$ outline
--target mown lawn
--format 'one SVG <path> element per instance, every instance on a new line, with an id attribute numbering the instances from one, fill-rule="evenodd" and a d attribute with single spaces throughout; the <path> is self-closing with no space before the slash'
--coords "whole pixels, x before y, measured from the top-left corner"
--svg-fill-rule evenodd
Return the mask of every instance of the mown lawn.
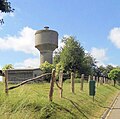
<path id="1" fill-rule="evenodd" d="M 4 92 L 4 84 L 0 83 L 0 119 L 99 119 L 101 115 L 107 108 L 118 93 L 120 88 L 119 87 L 119 86 L 114 87 L 110 85 L 105 84 L 101 86 L 99 85 L 96 89 L 96 93 L 95 100 L 93 103 L 93 98 L 89 96 L 88 91 L 89 88 L 87 83 L 84 84 L 84 91 L 80 91 L 80 83 L 76 83 L 75 86 L 75 94 L 72 94 L 70 90 L 70 84 L 68 83 L 64 83 L 63 86 L 63 97 L 61 100 L 59 97 L 59 91 L 57 87 L 55 85 L 54 89 L 53 102 L 49 102 L 48 97 L 50 84 L 46 83 L 36 84 L 27 84 L 16 89 L 9 91 L 9 96 L 6 96 Z"/>

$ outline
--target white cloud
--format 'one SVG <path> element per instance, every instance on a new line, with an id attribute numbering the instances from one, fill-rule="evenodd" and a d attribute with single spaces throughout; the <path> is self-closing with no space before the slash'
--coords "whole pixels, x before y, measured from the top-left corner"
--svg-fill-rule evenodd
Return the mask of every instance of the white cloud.
<path id="1" fill-rule="evenodd" d="M 108 39 L 118 48 L 120 48 L 120 27 L 116 27 L 112 29 L 109 34 Z"/>
<path id="2" fill-rule="evenodd" d="M 29 58 L 21 62 L 18 62 L 14 64 L 14 67 L 17 68 L 34 68 L 39 67 L 40 62 L 39 59 L 39 51 L 35 48 L 34 44 L 35 46 L 35 34 L 36 30 L 33 29 L 28 27 L 24 27 L 19 33 L 18 35 L 3 37 L 5 38 L 0 38 L 0 50 L 7 50 L 20 51 L 26 53 L 33 54 L 31 55 L 36 55 L 36 58 Z"/>
<path id="3" fill-rule="evenodd" d="M 107 49 L 100 48 L 96 48 L 94 46 L 91 50 L 91 52 L 90 52 L 93 57 L 97 59 L 96 60 L 99 62 L 97 64 L 98 66 L 103 65 L 104 67 L 104 64 L 105 66 L 104 61 L 107 61 L 108 60 L 108 56 L 107 58 L 106 53 Z"/>
<path id="4" fill-rule="evenodd" d="M 108 64 L 112 66 L 114 67 L 117 67 L 118 65 L 111 63 Z"/>
<path id="5" fill-rule="evenodd" d="M 9 17 L 14 17 L 14 13 L 13 12 L 9 13 L 5 13 L 0 11 L 0 19 L 4 19 L 4 17 L 11 16 Z"/>
<path id="6" fill-rule="evenodd" d="M 35 31 L 37 30 L 34 30 L 28 27 L 24 27 L 19 33 L 19 36 L 15 35 L 16 36 L 8 36 L 4 38 L 0 38 L 0 50 L 8 50 L 21 51 L 25 53 L 27 53 L 37 55 L 39 53 L 37 49 L 34 47 L 35 41 L 34 42 L 35 38 Z"/>
<path id="7" fill-rule="evenodd" d="M 38 68 L 40 64 L 40 59 L 38 58 L 29 58 L 27 59 L 22 62 L 15 63 L 14 66 L 16 68 Z"/>
<path id="8" fill-rule="evenodd" d="M 89 53 L 86 49 L 85 52 L 86 54 Z"/>
<path id="9" fill-rule="evenodd" d="M 0 19 L 2 19 L 7 15 L 5 13 L 0 12 Z"/>

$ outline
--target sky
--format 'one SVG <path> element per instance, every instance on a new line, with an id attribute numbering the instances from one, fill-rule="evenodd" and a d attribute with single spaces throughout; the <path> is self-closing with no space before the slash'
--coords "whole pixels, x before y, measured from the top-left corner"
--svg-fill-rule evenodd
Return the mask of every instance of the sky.
<path id="1" fill-rule="evenodd" d="M 57 31 L 59 34 L 59 47 L 61 44 L 61 40 L 63 36 L 67 35 L 71 35 L 75 37 L 80 43 L 84 47 L 85 51 L 90 53 L 98 62 L 98 66 L 102 65 L 105 66 L 107 65 L 120 66 L 120 9 L 120 0 L 46 0 L 48 1 L 42 0 L 17 0 L 19 1 L 13 0 L 7 0 L 12 3 L 10 4 L 15 10 L 14 12 L 9 14 L 4 13 L 0 13 L 0 19 L 3 18 L 5 23 L 2 25 L 0 25 L 0 69 L 7 64 L 13 64 L 14 68 L 26 68 L 30 67 L 35 68 L 39 67 L 40 62 L 39 59 L 40 55 L 38 50 L 34 47 L 35 43 L 35 34 L 36 30 L 42 30 L 45 26 L 49 26 L 53 30 Z"/>

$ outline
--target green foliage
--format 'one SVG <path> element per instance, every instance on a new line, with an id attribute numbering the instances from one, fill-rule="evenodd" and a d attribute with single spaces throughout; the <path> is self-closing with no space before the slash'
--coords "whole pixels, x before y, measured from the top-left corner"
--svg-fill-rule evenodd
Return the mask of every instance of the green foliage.
<path id="1" fill-rule="evenodd" d="M 15 10 L 11 8 L 11 3 L 6 0 L 0 0 L 0 8 L 1 12 L 6 12 L 4 13 L 12 12 Z"/>
<path id="2" fill-rule="evenodd" d="M 58 64 L 60 61 L 60 55 L 56 54 L 54 57 L 53 62 L 54 65 Z"/>
<path id="3" fill-rule="evenodd" d="M 77 74 L 79 78 L 81 74 L 90 75 L 95 75 L 99 76 L 103 75 L 107 77 L 108 77 L 108 73 L 114 68 L 112 65 L 109 65 L 105 67 L 103 66 L 97 67 L 96 64 L 96 59 L 89 54 L 90 53 L 86 53 L 85 54 L 84 49 L 80 44 L 73 36 L 68 36 L 70 37 L 63 37 L 62 42 L 64 43 L 64 47 L 63 48 L 61 47 L 56 53 L 55 51 L 54 61 L 53 63 L 57 70 L 58 67 L 57 64 L 61 65 L 63 69 L 65 72 L 69 72 L 73 71 L 73 72 L 77 73 Z"/>
<path id="4" fill-rule="evenodd" d="M 46 61 L 40 66 L 40 68 L 43 72 L 44 73 L 51 73 L 52 72 L 52 68 L 53 70 L 54 68 L 53 64 L 51 64 Z M 44 77 L 46 81 L 48 81 L 49 82 L 51 78 L 51 77 L 52 76 L 48 75 Z"/>
<path id="5" fill-rule="evenodd" d="M 59 73 L 62 69 L 63 71 L 63 68 L 60 62 L 56 64 L 56 80 L 60 79 L 59 78 Z"/>
<path id="6" fill-rule="evenodd" d="M 89 75 L 93 74 L 93 65 L 95 65 L 95 61 L 96 62 L 94 58 L 88 53 L 86 53 L 84 57 L 84 60 L 83 60 L 81 73 L 87 75 Z"/>
<path id="7" fill-rule="evenodd" d="M 85 54 L 84 49 L 80 44 L 73 36 L 68 36 L 70 37 L 63 37 L 62 42 L 65 44 L 63 48 L 57 49 L 59 50 L 55 53 L 54 60 L 54 66 L 57 66 L 55 65 L 60 63 L 65 72 L 70 72 L 72 71 L 78 74 L 78 77 L 83 73 L 87 75 L 89 75 L 93 73 L 93 69 L 92 68 L 95 63 L 95 59 L 88 53 Z"/>
<path id="8" fill-rule="evenodd" d="M 108 73 L 108 77 L 114 81 L 114 87 L 116 83 L 117 80 L 120 85 L 120 68 L 116 68 L 112 70 L 111 70 L 109 74 Z"/>
<path id="9" fill-rule="evenodd" d="M 8 69 L 14 69 L 13 65 L 11 64 L 6 64 L 2 69 L 2 71 L 4 71 Z"/>
<path id="10" fill-rule="evenodd" d="M 104 76 L 108 77 L 108 73 L 113 69 L 115 68 L 111 65 L 107 65 L 106 67 L 104 66 L 100 66 L 99 69 L 103 76 Z"/>
<path id="11" fill-rule="evenodd" d="M 115 69 L 111 70 L 109 74 L 108 73 L 109 78 L 113 80 L 118 80 L 116 81 L 120 82 L 120 69 Z"/>
<path id="12" fill-rule="evenodd" d="M 107 76 L 108 72 L 106 68 L 107 67 L 105 67 L 101 65 L 99 68 L 100 71 L 103 76 Z"/>
<path id="13" fill-rule="evenodd" d="M 45 73 L 51 73 L 53 68 L 54 68 L 53 64 L 51 64 L 46 61 L 40 66 L 40 69 Z"/>
<path id="14" fill-rule="evenodd" d="M 60 61 L 57 65 L 56 63 L 56 72 L 58 75 L 60 71 L 64 69 L 63 68 L 61 64 L 61 63 Z"/>
<path id="15" fill-rule="evenodd" d="M 53 58 L 53 64 L 55 67 L 57 63 L 58 64 L 60 61 L 60 55 L 61 51 L 62 50 L 58 49 L 59 50 L 54 53 L 55 54 Z"/>
<path id="16" fill-rule="evenodd" d="M 71 37 L 63 37 L 63 39 L 62 39 L 65 44 L 65 45 L 61 52 L 60 57 L 60 61 L 63 67 L 66 71 L 74 71 L 74 72 L 81 69 L 82 64 L 84 57 L 84 50 L 83 48 L 78 41 L 76 41 L 74 37 L 70 36 Z"/>
<path id="17" fill-rule="evenodd" d="M 106 68 L 108 74 L 112 69 L 113 69 L 115 68 L 111 65 L 107 65 Z"/>

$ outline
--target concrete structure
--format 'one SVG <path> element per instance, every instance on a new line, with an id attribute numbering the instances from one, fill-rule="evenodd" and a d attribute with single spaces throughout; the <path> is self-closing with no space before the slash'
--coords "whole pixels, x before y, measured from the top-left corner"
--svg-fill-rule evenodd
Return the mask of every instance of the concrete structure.
<path id="1" fill-rule="evenodd" d="M 19 83 L 28 79 L 36 77 L 42 74 L 42 71 L 38 68 L 36 69 L 11 69 L 7 70 L 8 72 L 8 83 Z"/>
<path id="2" fill-rule="evenodd" d="M 46 61 L 52 64 L 53 52 L 58 46 L 58 34 L 57 32 L 53 30 L 49 30 L 49 27 L 43 27 L 46 29 L 42 30 L 38 30 L 35 34 L 35 46 L 40 52 L 40 64 L 44 63 Z M 28 79 L 29 79 L 33 78 L 42 74 L 42 72 L 39 68 L 37 69 L 13 69 L 7 70 L 8 72 L 8 83 L 19 83 Z M 0 75 L 2 75 L 1 73 L 0 71 Z"/>
<path id="3" fill-rule="evenodd" d="M 35 46 L 40 52 L 40 64 L 44 63 L 46 61 L 52 64 L 53 52 L 58 46 L 58 34 L 57 32 L 53 30 L 49 30 L 49 27 L 43 27 L 46 29 L 42 30 L 38 30 L 35 34 Z"/>

